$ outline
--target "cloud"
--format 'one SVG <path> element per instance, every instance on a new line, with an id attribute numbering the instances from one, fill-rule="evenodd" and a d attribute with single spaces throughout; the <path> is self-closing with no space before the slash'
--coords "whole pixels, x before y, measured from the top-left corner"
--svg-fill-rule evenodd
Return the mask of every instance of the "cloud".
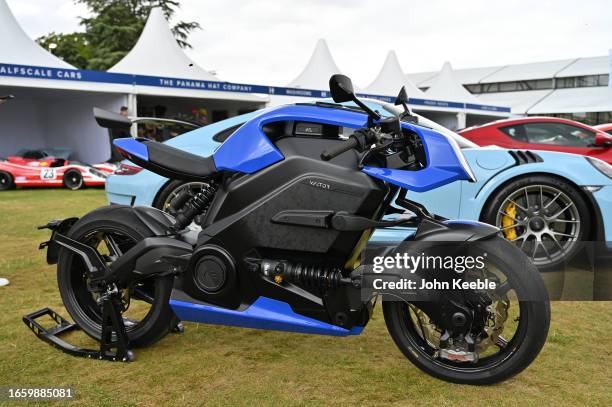
<path id="1" fill-rule="evenodd" d="M 372 1 L 360 0 L 294 0 L 290 2 L 277 0 L 229 0 L 221 2 L 194 0 L 182 0 L 177 19 L 198 21 L 204 29 L 192 34 L 190 40 L 194 48 L 187 53 L 202 67 L 217 71 L 220 78 L 238 82 L 283 85 L 294 79 L 304 67 L 318 38 L 326 38 L 339 68 L 354 78 L 357 85 L 365 86 L 377 75 L 388 49 L 395 49 L 401 64 L 407 72 L 438 70 L 445 60 L 450 60 L 454 67 L 476 67 L 598 55 L 605 55 L 612 44 L 612 25 L 609 20 L 611 8 L 608 0 L 579 1 L 575 0 L 541 1 L 516 0 L 501 2 L 474 0 L 461 2 L 436 0 L 424 2 L 383 0 Z M 10 6 L 28 33 L 34 37 L 50 31 L 71 31 L 79 28 L 77 17 L 86 11 L 69 0 L 7 0 Z"/>

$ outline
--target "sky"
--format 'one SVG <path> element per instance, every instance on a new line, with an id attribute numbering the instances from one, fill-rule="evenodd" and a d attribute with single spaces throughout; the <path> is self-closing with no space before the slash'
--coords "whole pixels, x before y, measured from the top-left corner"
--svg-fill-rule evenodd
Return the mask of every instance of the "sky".
<path id="1" fill-rule="evenodd" d="M 325 38 L 340 70 L 351 77 L 357 86 L 365 87 L 375 78 L 389 50 L 395 50 L 405 72 L 438 71 L 446 60 L 456 68 L 479 67 L 570 58 L 607 55 L 612 46 L 612 0 L 506 0 L 502 1 L 480 0 L 439 0 L 419 1 L 411 0 L 235 0 L 214 1 L 206 0 L 181 0 L 181 7 L 174 19 L 199 22 L 203 29 L 192 33 L 189 40 L 194 48 L 186 53 L 199 65 L 206 69 L 215 71 L 220 79 L 235 82 L 283 86 L 297 77 L 309 59 L 317 39 Z M 87 16 L 87 9 L 71 0 L 5 0 L 24 29 L 33 39 L 49 32 L 71 32 L 80 30 L 78 16 Z"/>

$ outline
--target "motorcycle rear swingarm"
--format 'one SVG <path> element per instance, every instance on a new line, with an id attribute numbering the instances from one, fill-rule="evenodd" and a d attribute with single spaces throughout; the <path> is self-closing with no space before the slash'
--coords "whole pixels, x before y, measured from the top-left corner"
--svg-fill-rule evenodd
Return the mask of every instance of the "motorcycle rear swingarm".
<path id="1" fill-rule="evenodd" d="M 106 287 L 99 300 L 102 308 L 102 316 L 100 346 L 98 350 L 82 348 L 71 344 L 61 339 L 60 335 L 81 329 L 76 323 L 71 323 L 50 308 L 44 308 L 24 316 L 23 321 L 34 333 L 38 338 L 68 354 L 75 356 L 102 360 L 130 362 L 136 358 L 131 350 L 122 315 L 121 293 L 113 283 Z M 102 276 L 107 275 L 108 269 L 95 249 L 69 238 L 63 234 L 73 225 L 76 219 L 72 218 L 61 221 L 53 221 L 39 229 L 47 228 L 52 230 L 52 236 L 50 240 L 41 244 L 39 249 L 48 248 L 48 259 L 50 263 L 57 262 L 57 252 L 60 246 L 67 248 L 82 257 L 86 266 L 88 275 L 99 281 Z M 43 327 L 37 320 L 46 315 L 55 321 L 56 325 L 50 328 Z"/>

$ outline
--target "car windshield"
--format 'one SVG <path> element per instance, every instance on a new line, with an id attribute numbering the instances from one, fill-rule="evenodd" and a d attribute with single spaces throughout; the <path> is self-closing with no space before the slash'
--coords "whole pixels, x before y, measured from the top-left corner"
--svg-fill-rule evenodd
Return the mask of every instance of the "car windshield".
<path id="1" fill-rule="evenodd" d="M 425 127 L 435 130 L 453 139 L 461 149 L 468 148 L 477 148 L 478 145 L 466 139 L 458 134 L 439 124 L 433 121 L 415 113 L 411 114 L 417 117 L 419 125 Z M 404 113 L 403 109 L 389 103 L 382 101 L 370 99 L 362 99 L 363 102 L 369 107 L 381 115 L 388 116 L 399 116 Z M 361 108 L 352 102 L 342 103 L 336 103 L 329 99 L 308 104 L 312 104 L 340 109 L 344 109 L 363 112 Z"/>

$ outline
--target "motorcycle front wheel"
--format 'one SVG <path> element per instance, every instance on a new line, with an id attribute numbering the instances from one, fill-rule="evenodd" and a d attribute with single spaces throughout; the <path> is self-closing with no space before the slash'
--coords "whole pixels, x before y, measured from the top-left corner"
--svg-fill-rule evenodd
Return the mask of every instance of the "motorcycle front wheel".
<path id="1" fill-rule="evenodd" d="M 454 383 L 478 385 L 493 384 L 507 379 L 521 372 L 533 362 L 545 344 L 550 322 L 550 305 L 546 289 L 536 268 L 519 249 L 503 239 L 495 237 L 494 244 L 487 247 L 487 278 L 498 279 L 499 294 L 488 294 L 490 303 L 487 323 L 481 332 L 475 332 L 474 336 L 478 338 L 474 352 L 461 352 L 460 341 L 455 340 L 451 349 L 442 348 L 441 341 L 444 329 L 435 325 L 425 312 L 419 308 L 419 302 L 383 301 L 383 310 L 386 324 L 391 337 L 402 352 L 415 366 L 434 377 Z M 474 358 L 467 361 L 467 356 Z"/>

